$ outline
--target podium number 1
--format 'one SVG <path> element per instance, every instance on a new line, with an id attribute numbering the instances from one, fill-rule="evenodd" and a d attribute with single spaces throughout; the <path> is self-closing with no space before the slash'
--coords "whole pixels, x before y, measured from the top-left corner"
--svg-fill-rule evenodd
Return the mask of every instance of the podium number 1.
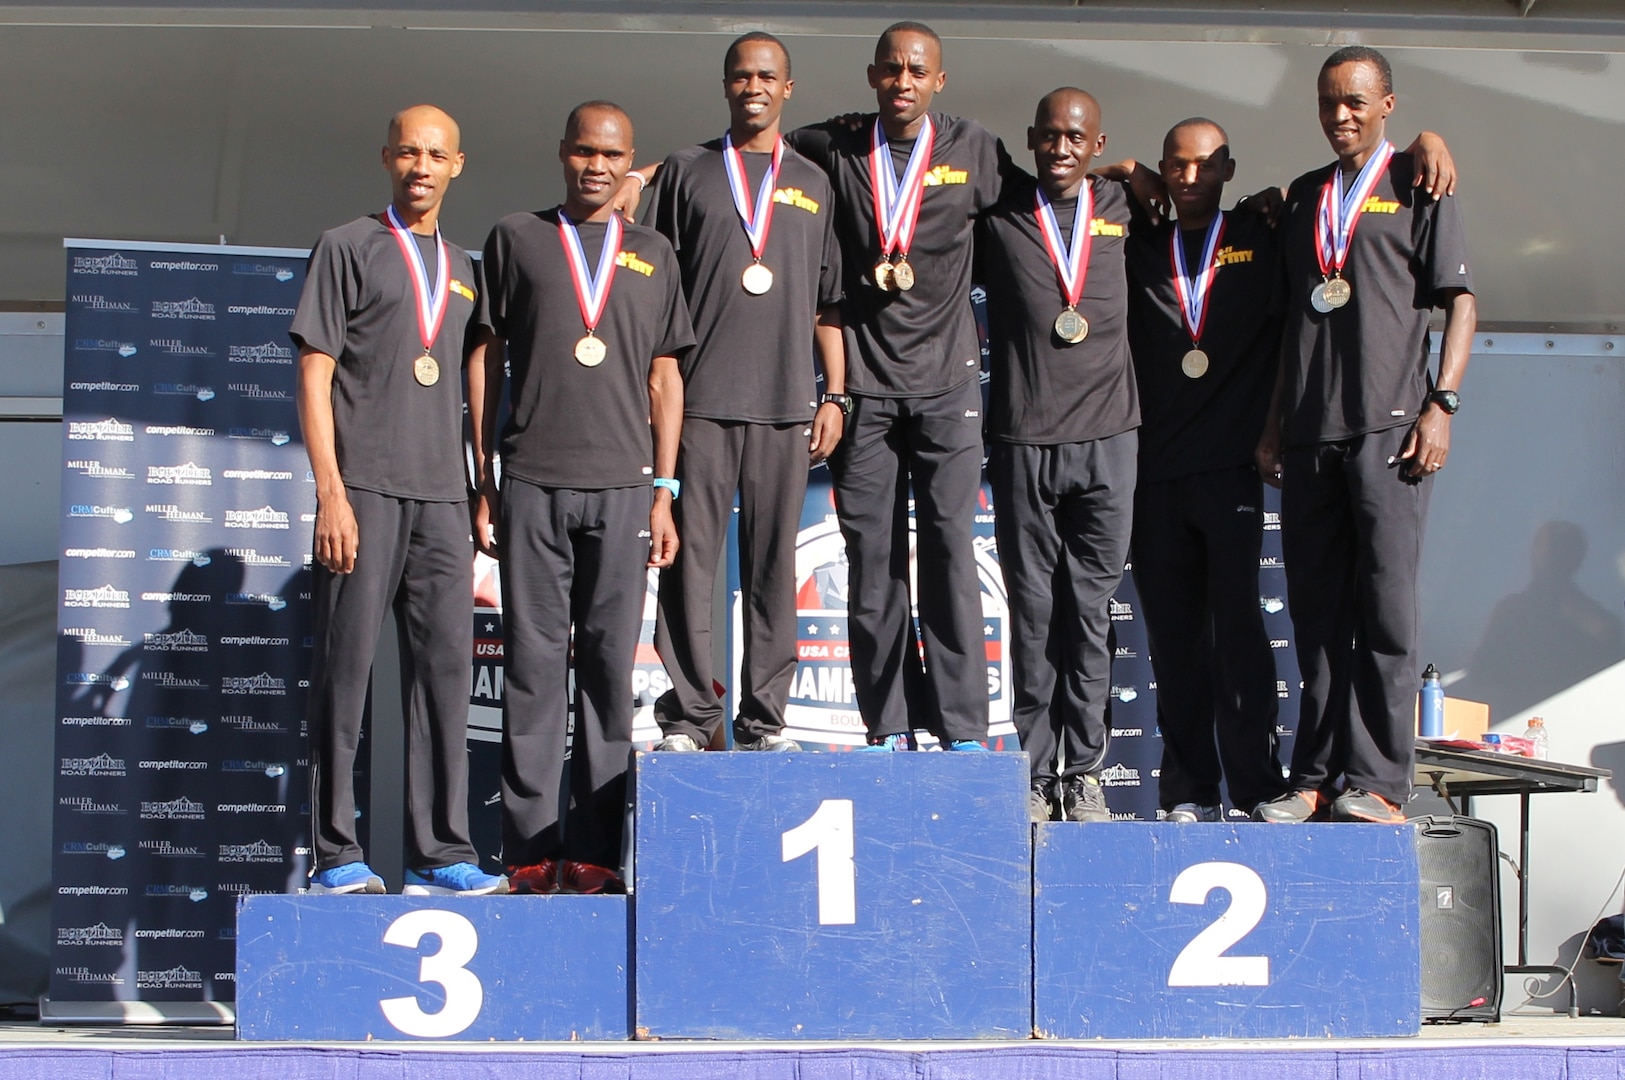
<path id="1" fill-rule="evenodd" d="M 817 850 L 816 873 L 819 925 L 850 925 L 856 922 L 856 889 L 854 855 L 854 814 L 852 800 L 828 799 L 822 801 L 814 814 L 804 822 L 782 834 L 782 862 L 790 862 Z"/>
<path id="2" fill-rule="evenodd" d="M 1187 905 L 1203 905 L 1213 888 L 1225 889 L 1230 895 L 1230 905 L 1182 949 L 1169 969 L 1168 986 L 1266 986 L 1270 984 L 1269 956 L 1228 956 L 1222 955 L 1256 927 L 1267 909 L 1267 888 L 1262 878 L 1252 868 L 1233 862 L 1214 861 L 1191 865 L 1177 875 L 1170 888 L 1169 902 Z"/>

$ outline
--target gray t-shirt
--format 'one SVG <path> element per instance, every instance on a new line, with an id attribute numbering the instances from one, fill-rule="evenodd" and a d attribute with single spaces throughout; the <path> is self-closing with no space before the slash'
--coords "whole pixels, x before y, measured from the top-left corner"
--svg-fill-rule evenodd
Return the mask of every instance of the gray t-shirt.
<path id="1" fill-rule="evenodd" d="M 652 359 L 667 355 L 680 356 L 695 343 L 674 254 L 664 237 L 650 228 L 626 224 L 617 266 L 596 332 L 607 348 L 602 364 L 586 368 L 573 355 L 577 341 L 586 333 L 560 231 L 557 209 L 508 215 L 494 227 L 484 246 L 483 271 L 487 283 L 479 321 L 507 341 L 512 410 L 501 437 L 503 475 L 543 487 L 598 490 L 650 484 L 654 472 L 648 379 Z M 604 223 L 577 223 L 588 272 L 595 273 L 608 228 Z"/>
<path id="2" fill-rule="evenodd" d="M 465 250 L 447 242 L 450 278 L 446 314 L 429 353 L 439 362 L 439 379 L 433 386 L 422 386 L 413 375 L 414 361 L 424 353 L 411 270 L 389 227 L 372 215 L 323 233 L 311 254 L 304 288 L 289 333 L 296 347 L 322 351 L 336 360 L 332 396 L 337 460 L 345 486 L 398 498 L 436 502 L 463 501 L 468 488 L 463 449 L 462 365 L 480 286 L 476 268 Z M 432 287 L 437 267 L 433 237 L 416 235 Z"/>
<path id="3" fill-rule="evenodd" d="M 740 276 L 753 261 L 750 242 L 734 206 L 720 139 L 670 155 L 653 185 L 645 221 L 673 243 L 698 343 L 683 363 L 685 414 L 714 420 L 786 423 L 809 420 L 816 408 L 813 333 L 817 311 L 841 300 L 841 267 L 829 181 L 823 171 L 786 146 L 783 156 L 762 263 L 775 275 L 769 292 L 754 296 L 743 289 Z M 743 160 L 752 207 L 771 162 L 771 153 L 744 153 Z"/>

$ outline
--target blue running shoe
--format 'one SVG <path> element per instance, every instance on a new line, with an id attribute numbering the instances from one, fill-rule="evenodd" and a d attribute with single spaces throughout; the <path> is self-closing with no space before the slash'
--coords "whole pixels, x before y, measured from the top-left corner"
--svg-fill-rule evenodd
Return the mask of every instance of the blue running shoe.
<path id="1" fill-rule="evenodd" d="M 410 896 L 443 895 L 461 895 L 466 896 L 504 894 L 508 893 L 508 882 L 505 876 L 485 874 L 472 863 L 462 862 L 448 866 L 422 871 L 406 870 L 401 895 Z"/>
<path id="2" fill-rule="evenodd" d="M 855 748 L 855 752 L 895 752 L 912 750 L 911 739 L 907 733 L 900 733 L 887 736 L 879 742 Z"/>
<path id="3" fill-rule="evenodd" d="M 382 894 L 386 892 L 385 882 L 364 861 L 352 861 L 315 874 L 306 890 L 307 894 L 351 894 L 355 893 Z"/>

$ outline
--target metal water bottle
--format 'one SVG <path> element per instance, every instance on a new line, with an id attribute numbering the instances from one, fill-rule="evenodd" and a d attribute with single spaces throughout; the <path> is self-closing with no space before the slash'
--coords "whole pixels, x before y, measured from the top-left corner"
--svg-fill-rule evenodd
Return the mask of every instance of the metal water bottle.
<path id="1" fill-rule="evenodd" d="M 1444 736 L 1444 696 L 1441 683 L 1440 673 L 1434 665 L 1430 663 L 1423 674 L 1422 685 L 1420 692 L 1420 735 L 1425 738 L 1437 738 Z"/>

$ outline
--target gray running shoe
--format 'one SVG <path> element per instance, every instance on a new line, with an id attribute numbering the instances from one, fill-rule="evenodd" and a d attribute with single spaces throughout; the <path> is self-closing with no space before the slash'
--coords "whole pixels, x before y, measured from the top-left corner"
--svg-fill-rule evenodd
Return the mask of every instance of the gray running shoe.
<path id="1" fill-rule="evenodd" d="M 1205 822 L 1221 822 L 1223 818 L 1222 808 L 1218 806 L 1204 806 L 1194 803 L 1180 803 L 1166 813 L 1165 821 L 1183 824 Z"/>
<path id="2" fill-rule="evenodd" d="M 1062 802 L 1064 821 L 1102 823 L 1111 821 L 1104 790 L 1097 777 L 1085 774 L 1068 778 L 1063 783 Z"/>

